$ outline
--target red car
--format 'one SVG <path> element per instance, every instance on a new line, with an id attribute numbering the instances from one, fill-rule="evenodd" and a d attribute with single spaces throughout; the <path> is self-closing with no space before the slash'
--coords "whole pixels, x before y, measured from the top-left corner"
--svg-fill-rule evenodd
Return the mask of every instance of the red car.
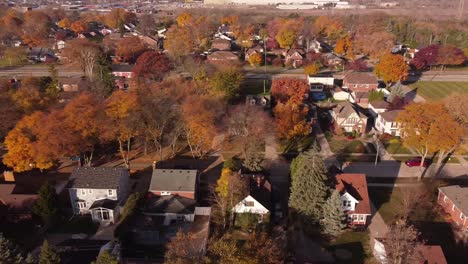
<path id="1" fill-rule="evenodd" d="M 419 166 L 421 165 L 422 159 L 421 157 L 415 157 L 415 158 L 405 161 L 405 164 L 410 167 L 414 167 Z M 431 162 L 427 159 L 425 159 L 422 166 L 424 167 L 428 167 L 430 163 Z"/>

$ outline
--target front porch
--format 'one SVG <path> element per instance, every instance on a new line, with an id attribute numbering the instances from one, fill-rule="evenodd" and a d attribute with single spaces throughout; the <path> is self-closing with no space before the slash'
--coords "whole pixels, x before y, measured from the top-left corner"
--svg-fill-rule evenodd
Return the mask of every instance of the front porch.
<path id="1" fill-rule="evenodd" d="M 349 224 L 352 225 L 367 225 L 367 219 L 371 216 L 367 214 L 348 214 L 347 219 Z"/>
<path id="2" fill-rule="evenodd" d="M 108 199 L 103 199 L 101 200 L 95 201 L 91 207 L 90 208 L 91 217 L 94 222 L 97 222 L 103 224 L 113 224 L 118 215 L 117 214 L 115 209 L 117 205 L 117 201 Z"/>

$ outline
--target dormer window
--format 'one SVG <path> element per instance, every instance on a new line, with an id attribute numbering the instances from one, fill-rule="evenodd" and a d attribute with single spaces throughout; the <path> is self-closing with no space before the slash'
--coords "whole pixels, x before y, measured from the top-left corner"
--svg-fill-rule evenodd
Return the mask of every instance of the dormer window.
<path id="1" fill-rule="evenodd" d="M 86 189 L 81 189 L 81 195 L 86 195 Z"/>
<path id="2" fill-rule="evenodd" d="M 113 190 L 108 190 L 108 194 L 109 196 L 113 196 Z"/>
<path id="3" fill-rule="evenodd" d="M 254 206 L 254 202 L 252 201 L 246 201 L 245 204 L 246 207 L 253 207 Z"/>

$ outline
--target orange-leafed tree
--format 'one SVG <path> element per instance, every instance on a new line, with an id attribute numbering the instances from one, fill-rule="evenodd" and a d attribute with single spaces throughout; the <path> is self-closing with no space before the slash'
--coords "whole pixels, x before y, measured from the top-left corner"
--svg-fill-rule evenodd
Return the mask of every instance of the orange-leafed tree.
<path id="1" fill-rule="evenodd" d="M 311 124 L 307 122 L 306 117 L 308 112 L 308 108 L 300 103 L 290 99 L 285 103 L 279 102 L 274 109 L 274 112 L 277 125 L 277 130 L 280 138 L 284 138 L 288 139 L 293 138 L 299 136 L 305 136 L 311 133 Z"/>
<path id="2" fill-rule="evenodd" d="M 187 143 L 194 158 L 203 158 L 212 148 L 213 139 L 216 135 L 216 125 L 215 127 L 216 118 L 219 108 L 217 101 L 208 97 L 200 96 L 190 96 L 183 101 L 182 108 L 182 117 L 184 121 L 184 132 Z"/>
<path id="3" fill-rule="evenodd" d="M 393 83 L 402 80 L 406 80 L 408 73 L 408 67 L 403 57 L 404 56 L 387 53 L 381 57 L 379 61 L 374 70 L 375 74 L 388 84 L 389 83 Z"/>
<path id="4" fill-rule="evenodd" d="M 120 39 L 117 44 L 116 52 L 116 56 L 120 57 L 123 61 L 128 62 L 135 62 L 138 58 L 147 48 L 143 42 L 140 38 L 136 36 L 131 36 L 133 37 L 124 38 Z"/>
<path id="5" fill-rule="evenodd" d="M 297 103 L 301 103 L 309 89 L 307 81 L 303 79 L 283 78 L 278 79 L 274 79 L 272 83 L 271 92 L 274 97 L 279 101 L 283 103 L 287 102 L 289 99 Z"/>
<path id="6" fill-rule="evenodd" d="M 263 60 L 263 56 L 261 54 L 257 53 L 256 53 L 249 56 L 248 61 L 251 66 L 260 66 L 262 64 Z"/>
<path id="7" fill-rule="evenodd" d="M 277 41 L 281 48 L 285 48 L 290 49 L 295 43 L 300 33 L 303 26 L 303 20 L 301 19 L 296 19 L 294 20 L 290 19 L 288 20 L 284 20 L 280 22 L 280 26 L 278 32 L 275 37 L 276 41 Z"/>
<path id="8" fill-rule="evenodd" d="M 66 17 L 64 18 L 58 22 L 58 26 L 62 28 L 66 28 L 64 29 L 70 28 L 71 24 L 71 21 Z"/>
<path id="9" fill-rule="evenodd" d="M 463 127 L 458 123 L 455 120 L 441 103 L 415 103 L 407 106 L 399 115 L 397 119 L 401 126 L 402 137 L 404 145 L 414 150 L 424 159 L 431 153 L 438 152 L 439 157 L 437 163 L 440 165 L 445 158 L 459 147 L 464 135 Z"/>
<path id="10" fill-rule="evenodd" d="M 79 20 L 77 20 L 70 25 L 70 29 L 76 33 L 82 33 L 87 31 L 88 29 L 88 24 L 86 22 Z"/>
<path id="11" fill-rule="evenodd" d="M 334 48 L 335 53 L 342 55 L 346 55 L 347 58 L 352 59 L 353 59 L 354 55 L 353 53 L 352 40 L 350 35 L 348 34 L 343 37 L 337 40 L 336 44 L 335 49 Z"/>
<path id="12" fill-rule="evenodd" d="M 225 24 L 230 25 L 237 23 L 239 21 L 239 17 L 236 15 L 233 15 L 229 16 L 225 16 L 220 19 L 221 24 Z"/>
<path id="13" fill-rule="evenodd" d="M 103 135 L 103 139 L 108 140 L 116 140 L 119 145 L 119 151 L 126 167 L 130 168 L 130 155 L 132 140 L 137 134 L 138 130 L 138 120 L 136 115 L 137 107 L 138 107 L 136 94 L 119 90 L 111 95 L 105 102 L 105 111 L 108 121 L 107 128 Z"/>
<path id="14" fill-rule="evenodd" d="M 39 134 L 39 128 L 45 123 L 46 115 L 42 112 L 36 112 L 33 114 L 23 117 L 7 135 L 4 142 L 8 152 L 3 157 L 3 163 L 8 166 L 13 168 L 14 172 L 19 172 L 28 171 L 34 168 L 37 168 L 42 170 L 51 168 L 54 164 L 54 157 L 48 153 L 48 149 L 38 148 L 39 146 L 38 141 L 40 137 Z"/>
<path id="15" fill-rule="evenodd" d="M 177 25 L 183 27 L 188 25 L 193 22 L 193 17 L 191 13 L 185 12 L 181 14 L 176 18 Z"/>
<path id="16" fill-rule="evenodd" d="M 438 52 L 437 57 L 437 64 L 441 65 L 443 70 L 446 66 L 451 66 L 462 65 L 467 59 L 467 58 L 464 53 L 461 49 L 452 45 L 443 45 L 445 46 L 441 46 Z"/>
<path id="17" fill-rule="evenodd" d="M 50 30 L 50 25 L 49 27 L 50 19 L 48 15 L 41 11 L 27 11 L 24 16 L 24 22 L 22 26 L 23 31 L 22 36 L 24 43 L 32 47 L 39 46 L 43 44 L 47 41 Z"/>
<path id="18" fill-rule="evenodd" d="M 181 27 L 176 25 L 172 25 L 168 30 L 166 36 L 165 47 L 167 50 L 170 57 L 177 61 L 179 59 L 183 56 L 193 51 L 194 47 L 194 41 L 192 37 L 191 30 L 187 27 Z"/>
<path id="19" fill-rule="evenodd" d="M 104 21 L 107 26 L 113 29 L 117 29 L 121 28 L 123 24 L 130 23 L 134 23 L 137 21 L 136 14 L 132 12 L 128 12 L 121 8 L 116 8 L 118 9 L 114 9 L 108 14 L 104 17 Z"/>
<path id="20" fill-rule="evenodd" d="M 304 66 L 304 74 L 309 75 L 313 74 L 317 74 L 319 72 L 321 65 L 318 63 L 314 63 Z"/>
<path id="21" fill-rule="evenodd" d="M 166 73 L 173 69 L 173 64 L 165 54 L 159 52 L 153 51 L 146 51 L 139 57 L 133 70 L 133 72 L 137 78 L 144 78 L 154 80 L 158 80 L 158 81 L 162 80 Z"/>

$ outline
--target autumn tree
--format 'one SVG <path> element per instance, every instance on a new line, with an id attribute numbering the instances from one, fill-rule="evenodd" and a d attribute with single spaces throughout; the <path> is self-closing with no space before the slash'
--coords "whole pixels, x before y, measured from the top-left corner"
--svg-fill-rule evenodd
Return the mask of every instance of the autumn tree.
<path id="1" fill-rule="evenodd" d="M 23 42 L 29 46 L 33 47 L 42 45 L 46 42 L 50 31 L 50 25 L 49 27 L 50 19 L 44 12 L 36 10 L 32 10 L 34 11 L 29 11 L 24 14 L 24 22 L 22 26 L 22 36 Z"/>
<path id="2" fill-rule="evenodd" d="M 149 36 L 154 32 L 155 26 L 155 22 L 154 18 L 152 14 L 144 14 L 139 17 L 138 22 L 139 22 L 137 27 L 140 32 L 144 35 Z"/>
<path id="3" fill-rule="evenodd" d="M 370 68 L 369 67 L 364 59 L 359 59 L 351 61 L 344 67 L 348 70 L 359 71 L 366 71 Z"/>
<path id="4" fill-rule="evenodd" d="M 275 37 L 276 41 L 278 42 L 280 47 L 283 48 L 290 49 L 296 41 L 300 33 L 302 26 L 303 21 L 301 20 L 286 20 L 288 21 L 284 21 L 278 32 Z"/>
<path id="5" fill-rule="evenodd" d="M 63 52 L 67 58 L 73 62 L 76 62 L 81 68 L 86 76 L 91 80 L 95 80 L 95 67 L 102 53 L 100 47 L 97 43 L 90 41 L 86 39 L 76 39 L 68 42 Z"/>
<path id="6" fill-rule="evenodd" d="M 167 249 L 165 255 L 165 263 L 172 264 L 186 264 L 195 262 L 198 263 L 203 263 L 203 256 L 201 248 L 202 246 L 197 238 L 197 235 L 193 233 L 187 233 L 181 230 L 177 232 L 175 237 L 173 237 L 167 245 Z"/>
<path id="7" fill-rule="evenodd" d="M 467 59 L 467 58 L 462 50 L 454 46 L 450 45 L 445 45 L 440 47 L 437 58 L 437 64 L 442 66 L 442 71 L 447 66 L 453 66 L 462 65 Z"/>
<path id="8" fill-rule="evenodd" d="M 354 48 L 355 52 L 359 52 L 368 55 L 372 58 L 379 58 L 383 55 L 389 53 L 394 45 L 395 41 L 395 36 L 392 34 L 387 32 L 381 31 L 372 32 L 372 33 L 364 31 L 358 30 L 354 36 Z"/>
<path id="9" fill-rule="evenodd" d="M 68 27 L 69 29 L 71 25 L 71 21 L 66 17 L 64 18 L 57 23 L 59 27 L 67 29 Z"/>
<path id="10" fill-rule="evenodd" d="M 11 97 L 5 94 L 0 93 L 0 120 L 2 120 L 2 122 L 0 122 L 0 138 L 4 138 L 9 131 L 14 128 L 15 124 L 21 119 L 22 115 L 21 111 L 15 105 Z"/>
<path id="11" fill-rule="evenodd" d="M 274 109 L 274 112 L 277 126 L 277 130 L 280 138 L 284 138 L 289 139 L 299 136 L 305 136 L 310 134 L 311 130 L 311 124 L 307 121 L 308 107 L 291 99 L 285 103 L 279 102 Z"/>
<path id="12" fill-rule="evenodd" d="M 214 90 L 220 92 L 224 94 L 226 98 L 231 99 L 239 95 L 240 91 L 240 86 L 244 78 L 243 74 L 240 69 L 234 66 L 229 67 L 224 67 L 220 69 L 214 73 L 210 80 L 210 84 Z"/>
<path id="13" fill-rule="evenodd" d="M 185 12 L 181 14 L 176 18 L 177 25 L 181 27 L 187 26 L 188 24 L 192 22 L 193 18 L 192 14 L 187 12 Z"/>
<path id="14" fill-rule="evenodd" d="M 304 80 L 300 79 L 286 78 L 279 78 L 272 81 L 271 93 L 275 98 L 277 100 L 284 103 L 291 99 L 297 103 L 302 102 L 306 94 L 309 90 L 308 83 Z"/>
<path id="15" fill-rule="evenodd" d="M 405 223 L 394 223 L 390 228 L 385 238 L 384 242 L 387 260 L 389 264 L 403 264 L 418 263 L 422 261 L 422 257 L 421 253 L 417 247 L 423 244 L 418 238 L 419 234 L 413 225 Z"/>
<path id="16" fill-rule="evenodd" d="M 410 62 L 410 66 L 418 70 L 429 68 L 437 64 L 437 59 L 439 56 L 440 49 L 440 45 L 437 45 L 433 44 L 421 49 L 416 53 L 414 57 Z"/>
<path id="17" fill-rule="evenodd" d="M 248 61 L 251 66 L 255 66 L 256 67 L 261 65 L 263 61 L 263 56 L 261 54 L 257 53 L 256 53 L 249 56 Z"/>
<path id="18" fill-rule="evenodd" d="M 105 102 L 105 112 L 109 120 L 108 128 L 103 135 L 105 139 L 118 141 L 119 147 L 119 151 L 126 167 L 130 168 L 130 155 L 132 140 L 137 134 L 137 122 L 135 113 L 137 106 L 137 96 L 133 93 L 128 93 L 121 90 L 118 90 L 111 95 Z"/>
<path id="19" fill-rule="evenodd" d="M 397 119 L 401 124 L 402 135 L 404 135 L 403 140 L 404 145 L 411 148 L 417 152 L 424 160 L 429 153 L 438 151 L 438 159 L 437 164 L 440 165 L 444 159 L 460 145 L 464 133 L 463 129 L 448 112 L 441 103 L 415 103 L 407 106 L 399 115 Z M 423 161 L 420 165 L 423 166 Z"/>
<path id="20" fill-rule="evenodd" d="M 79 20 L 77 20 L 70 25 L 70 29 L 76 33 L 79 34 L 87 31 L 88 30 L 88 26 L 86 22 Z"/>
<path id="21" fill-rule="evenodd" d="M 22 64 L 26 62 L 27 62 L 27 53 L 25 49 L 21 47 L 11 47 L 9 48 L 8 48 L 4 51 L 3 56 L 8 62 L 10 66 L 14 64 Z"/>
<path id="22" fill-rule="evenodd" d="M 315 21 L 313 25 L 314 31 L 323 36 L 326 36 L 329 40 L 334 41 L 335 41 L 339 38 L 340 38 L 343 33 L 344 28 L 342 23 L 341 23 L 337 17 L 319 16 Z"/>
<path id="23" fill-rule="evenodd" d="M 123 61 L 128 62 L 135 62 L 140 55 L 147 49 L 145 45 L 139 37 L 135 36 L 130 36 L 132 37 L 123 38 L 118 41 L 116 49 L 116 56 L 120 57 Z"/>
<path id="24" fill-rule="evenodd" d="M 456 121 L 461 125 L 464 130 L 464 134 L 462 142 L 462 149 L 459 151 L 464 151 L 468 150 L 468 104 L 465 102 L 468 102 L 468 94 L 453 94 L 444 99 L 444 106 Z"/>
<path id="25" fill-rule="evenodd" d="M 168 30 L 166 34 L 166 39 L 164 43 L 165 45 L 165 49 L 167 50 L 170 57 L 177 61 L 179 61 L 181 57 L 193 51 L 195 44 L 191 34 L 190 28 L 186 27 L 181 27 L 176 25 L 172 25 Z"/>
<path id="26" fill-rule="evenodd" d="M 342 55 L 346 55 L 347 58 L 352 59 L 353 59 L 354 55 L 351 36 L 348 34 L 343 37 L 337 40 L 334 50 L 335 53 Z"/>
<path id="27" fill-rule="evenodd" d="M 217 181 L 217 183 L 213 193 L 215 205 L 214 210 L 214 218 L 223 229 L 227 227 L 229 222 L 233 219 L 233 214 L 232 210 L 235 205 L 244 198 L 247 190 L 247 182 L 242 179 L 237 173 L 232 171 L 228 168 L 223 168 L 220 178 Z"/>
<path id="28" fill-rule="evenodd" d="M 408 75 L 408 68 L 404 60 L 403 56 L 399 55 L 395 55 L 390 53 L 384 55 L 380 58 L 379 63 L 376 65 L 374 70 L 375 74 L 388 84 L 391 83 L 406 79 Z"/>
<path id="29" fill-rule="evenodd" d="M 133 72 L 136 77 L 159 81 L 162 80 L 166 73 L 173 69 L 173 64 L 165 54 L 159 52 L 153 51 L 146 51 L 140 56 L 136 62 L 136 64 L 133 69 Z"/>
<path id="30" fill-rule="evenodd" d="M 135 23 L 137 21 L 136 17 L 136 13 L 128 12 L 121 8 L 116 8 L 118 9 L 114 9 L 104 17 L 104 21 L 107 26 L 113 29 L 121 29 L 123 24 L 131 23 Z"/>
<path id="31" fill-rule="evenodd" d="M 202 158 L 211 150 L 213 138 L 216 136 L 216 128 L 215 124 L 216 120 L 216 116 L 219 110 L 219 106 L 217 100 L 206 96 L 197 96 L 193 95 L 185 99 L 182 104 L 182 113 L 184 125 L 183 129 L 186 141 L 194 158 Z"/>
<path id="32" fill-rule="evenodd" d="M 304 68 L 304 74 L 309 75 L 317 74 L 319 72 L 321 65 L 317 63 L 311 63 L 313 64 L 306 65 Z"/>

